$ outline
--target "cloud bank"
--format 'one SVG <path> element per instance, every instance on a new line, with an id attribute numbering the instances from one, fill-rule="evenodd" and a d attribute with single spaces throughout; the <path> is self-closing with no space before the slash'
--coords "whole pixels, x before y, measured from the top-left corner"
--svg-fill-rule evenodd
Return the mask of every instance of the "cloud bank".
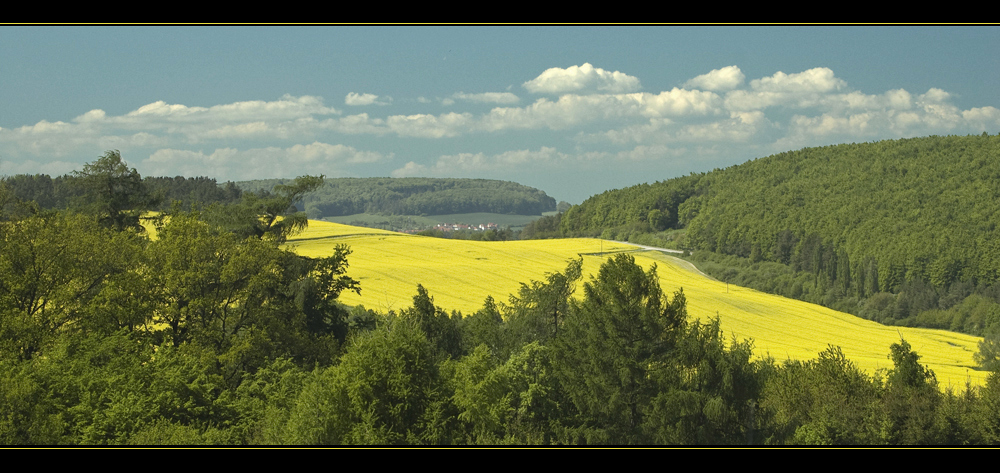
<path id="1" fill-rule="evenodd" d="M 394 104 L 351 114 L 325 104 L 323 97 L 285 95 L 277 99 L 236 102 L 203 107 L 155 100 L 118 116 L 97 108 L 68 119 L 53 118 L 0 131 L 0 174 L 37 173 L 61 174 L 78 168 L 110 149 L 118 149 L 146 175 L 206 175 L 224 179 L 287 177 L 304 174 L 357 175 L 501 177 L 514 180 L 584 163 L 598 175 L 614 173 L 624 163 L 654 164 L 729 159 L 734 164 L 750 158 L 808 146 L 940 134 L 975 134 L 1000 131 L 1000 110 L 988 104 L 964 110 L 954 105 L 952 94 L 942 89 L 867 91 L 855 90 L 826 66 L 793 72 L 779 71 L 749 80 L 736 64 L 708 71 L 666 91 L 643 91 L 639 77 L 586 64 L 549 68 L 522 83 L 524 90 L 537 96 L 528 101 L 511 92 L 456 92 L 433 101 L 425 95 L 394 103 L 390 96 L 351 92 L 343 100 L 347 108 Z"/>

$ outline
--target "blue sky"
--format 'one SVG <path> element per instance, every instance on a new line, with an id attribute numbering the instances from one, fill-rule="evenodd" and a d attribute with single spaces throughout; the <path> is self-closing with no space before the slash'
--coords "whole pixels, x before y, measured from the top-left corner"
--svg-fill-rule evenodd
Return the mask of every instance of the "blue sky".
<path id="1" fill-rule="evenodd" d="M 556 199 L 576 203 L 607 190 L 730 166 L 779 152 L 811 146 L 919 136 L 1000 133 L 1000 26 L 982 26 L 126 26 L 13 26 L 0 27 L 0 175 L 39 173 L 60 175 L 77 169 L 113 148 L 143 175 L 211 176 L 221 181 L 323 174 L 329 177 L 417 176 L 504 179 L 540 188 Z"/>

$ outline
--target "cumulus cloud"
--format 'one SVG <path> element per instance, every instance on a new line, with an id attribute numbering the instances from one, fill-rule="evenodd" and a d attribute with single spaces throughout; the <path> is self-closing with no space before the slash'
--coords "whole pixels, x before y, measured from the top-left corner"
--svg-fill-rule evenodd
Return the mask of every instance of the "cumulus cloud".
<path id="1" fill-rule="evenodd" d="M 99 150 L 200 143 L 210 140 L 250 139 L 254 140 L 304 138 L 319 128 L 315 116 L 340 115 L 338 110 L 324 105 L 321 98 L 309 96 L 295 97 L 286 95 L 275 101 L 247 101 L 203 107 L 155 101 L 122 115 L 112 116 L 100 109 L 95 109 L 78 116 L 69 122 L 43 120 L 35 124 L 12 129 L 0 130 L 0 142 L 14 143 L 22 151 L 55 156 L 65 156 L 82 149 Z"/>
<path id="2" fill-rule="evenodd" d="M 385 122 L 389 130 L 401 136 L 431 138 L 453 137 L 458 135 L 468 128 L 474 119 L 471 113 L 448 113 L 436 116 L 427 114 L 403 115 L 396 115 L 388 117 Z"/>
<path id="3" fill-rule="evenodd" d="M 392 132 L 386 125 L 385 120 L 378 118 L 372 118 L 366 112 L 361 114 L 351 115 L 334 119 L 323 120 L 317 124 L 317 128 L 343 134 L 373 134 L 380 135 Z"/>
<path id="4" fill-rule="evenodd" d="M 750 90 L 733 90 L 726 94 L 726 106 L 731 110 L 753 110 L 776 106 L 803 107 L 815 106 L 823 102 L 828 95 L 846 87 L 846 82 L 836 77 L 830 68 L 820 67 L 807 70 L 799 73 L 787 74 L 780 71 L 771 76 L 750 81 Z"/>
<path id="5" fill-rule="evenodd" d="M 519 97 L 512 93 L 508 92 L 489 92 L 485 93 L 469 94 L 463 92 L 459 92 L 452 95 L 453 100 L 454 99 L 478 103 L 485 103 L 508 104 L 519 102 Z M 454 103 L 453 101 L 447 105 Z"/>
<path id="6" fill-rule="evenodd" d="M 491 155 L 483 153 L 462 153 L 440 156 L 433 165 L 428 166 L 411 161 L 390 173 L 394 177 L 430 176 L 439 177 L 450 177 L 481 176 L 485 174 L 503 174 L 535 167 L 556 165 L 573 157 L 558 151 L 554 148 L 542 146 L 539 150 L 514 150 Z"/>
<path id="7" fill-rule="evenodd" d="M 589 140 L 602 139 L 619 144 L 645 144 L 649 145 L 682 144 L 693 145 L 711 143 L 719 143 L 742 144 L 766 136 L 775 130 L 776 126 L 760 111 L 730 112 L 728 118 L 714 119 L 703 122 L 689 123 L 663 118 L 651 118 L 648 122 L 585 136 Z"/>
<path id="8" fill-rule="evenodd" d="M 786 74 L 780 71 L 771 76 L 751 81 L 750 85 L 753 90 L 760 91 L 790 93 L 825 93 L 845 87 L 847 82 L 835 77 L 831 68 L 819 67 L 804 71 L 800 73 Z"/>
<path id="9" fill-rule="evenodd" d="M 962 116 L 971 126 L 984 131 L 988 129 L 996 134 L 996 130 L 1000 125 L 1000 109 L 991 106 L 974 108 L 962 112 Z"/>
<path id="10" fill-rule="evenodd" d="M 426 166 L 417 163 L 413 161 L 409 161 L 402 167 L 391 172 L 391 177 L 405 177 L 424 176 L 426 171 Z"/>
<path id="11" fill-rule="evenodd" d="M 696 156 L 758 156 L 806 146 L 933 134 L 995 132 L 1000 129 L 1000 111 L 992 105 L 960 110 L 949 92 L 934 87 L 921 94 L 896 88 L 886 91 L 854 91 L 828 68 L 819 67 L 795 73 L 778 72 L 749 81 L 736 65 L 713 70 L 670 90 L 641 92 L 638 78 L 586 65 L 551 69 L 522 84 L 528 92 L 552 94 L 525 104 L 512 92 L 456 93 L 443 99 L 419 97 L 408 103 L 414 113 L 392 115 L 375 111 L 345 115 L 316 96 L 283 96 L 276 100 L 255 100 L 208 106 L 198 106 L 155 101 L 118 116 L 96 108 L 70 119 L 51 119 L 20 127 L 0 128 L 0 152 L 6 170 L 37 172 L 59 168 L 72 159 L 86 160 L 112 148 L 134 158 L 133 149 L 149 154 L 140 171 L 152 175 L 211 175 L 221 179 L 257 178 L 295 173 L 333 174 L 352 169 L 380 169 L 395 176 L 413 175 L 475 177 L 480 173 L 511 178 L 518 169 L 551 169 L 571 163 L 646 162 L 677 158 L 681 152 Z M 450 141 L 449 147 L 489 140 L 530 137 L 538 148 L 493 153 L 457 152 L 422 161 L 417 153 L 405 165 L 387 164 L 393 154 L 372 152 L 333 143 L 342 135 L 352 135 L 353 145 L 379 136 L 379 149 L 391 150 L 394 137 Z M 353 92 L 344 97 L 347 107 L 390 103 L 390 97 Z M 454 105 L 452 113 L 437 113 L 430 104 Z M 556 149 L 557 143 L 575 143 L 571 155 Z M 483 105 L 493 107 L 488 111 L 466 112 Z"/>
<path id="12" fill-rule="evenodd" d="M 626 93 L 638 91 L 641 87 L 639 79 L 618 71 L 611 72 L 600 68 L 595 68 L 590 63 L 586 63 L 581 66 L 573 66 L 566 68 L 553 67 L 541 73 L 538 77 L 524 83 L 523 87 L 532 93 L 542 93 L 557 94 L 593 91 L 607 93 Z"/>
<path id="13" fill-rule="evenodd" d="M 951 94 L 940 89 L 932 88 L 925 93 L 915 96 L 902 89 L 894 89 L 877 96 L 867 96 L 854 108 L 829 107 L 814 115 L 795 114 L 789 119 L 783 135 L 774 141 L 774 151 L 793 149 L 814 145 L 818 142 L 827 143 L 883 139 L 895 137 L 908 137 L 955 133 L 975 133 L 1000 127 L 1000 110 L 993 107 L 982 107 L 963 111 L 951 103 Z M 843 97 L 832 94 L 832 98 Z"/>
<path id="14" fill-rule="evenodd" d="M 743 83 L 745 76 L 737 66 L 733 65 L 718 69 L 713 70 L 706 74 L 700 75 L 686 82 L 683 87 L 690 88 L 694 88 L 711 91 L 721 91 L 733 89 L 737 87 Z"/>
<path id="15" fill-rule="evenodd" d="M 153 146 L 165 144 L 169 141 L 156 135 L 145 132 L 131 132 L 127 130 L 106 129 L 91 123 L 69 123 L 60 121 L 52 122 L 42 120 L 37 123 L 12 129 L 0 129 L 0 142 L 3 146 L 0 155 L 12 156 L 25 155 L 50 158 L 63 158 L 77 154 L 82 150 L 100 150 L 138 146 Z"/>
<path id="16" fill-rule="evenodd" d="M 345 104 L 351 106 L 380 105 L 389 105 L 392 101 L 392 97 L 381 97 L 377 95 L 368 93 L 360 94 L 352 92 L 346 95 L 345 100 Z"/>
<path id="17" fill-rule="evenodd" d="M 262 120 L 288 120 L 317 115 L 341 114 L 335 108 L 324 106 L 322 98 L 311 96 L 294 97 L 287 94 L 275 101 L 264 101 L 260 100 L 237 102 L 206 107 L 190 106 L 179 104 L 168 104 L 161 100 L 143 106 L 121 117 L 105 117 L 111 122 L 119 125 L 136 124 L 149 124 L 154 126 L 161 123 L 210 123 L 239 122 Z"/>
<path id="18" fill-rule="evenodd" d="M 219 179 L 237 180 L 270 177 L 295 177 L 289 174 L 334 174 L 349 166 L 376 162 L 392 158 L 392 154 L 386 155 L 375 152 L 359 150 L 350 146 L 315 142 L 306 145 L 298 144 L 286 148 L 270 147 L 241 150 L 233 148 L 219 148 L 208 154 L 201 151 L 174 149 L 160 149 L 153 153 L 138 166 L 145 175 L 210 175 Z"/>

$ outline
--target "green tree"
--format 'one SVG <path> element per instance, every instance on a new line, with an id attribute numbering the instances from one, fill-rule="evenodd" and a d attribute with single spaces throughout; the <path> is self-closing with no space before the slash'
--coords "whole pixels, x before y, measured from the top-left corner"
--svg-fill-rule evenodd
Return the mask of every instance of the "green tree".
<path id="1" fill-rule="evenodd" d="M 883 398 L 887 423 L 883 426 L 885 439 L 891 444 L 908 445 L 932 445 L 941 443 L 945 437 L 942 426 L 936 423 L 937 419 L 936 412 L 942 401 L 942 395 L 933 371 L 919 363 L 919 356 L 904 339 L 891 345 L 889 358 L 893 361 L 894 367 L 888 374 L 886 381 L 886 388 Z"/>
<path id="2" fill-rule="evenodd" d="M 348 267 L 347 257 L 352 253 L 346 244 L 337 244 L 331 256 L 315 259 L 307 258 L 308 276 L 292 284 L 296 305 L 306 316 L 306 327 L 311 333 L 318 334 L 333 333 L 340 342 L 345 341 L 349 329 L 348 310 L 336 301 L 343 291 L 352 291 L 360 295 L 361 289 L 359 282 L 345 274 Z"/>
<path id="3" fill-rule="evenodd" d="M 992 325 L 987 329 L 983 339 L 978 344 L 978 350 L 974 355 L 974 360 L 984 369 L 993 372 L 1000 372 L 1000 326 L 996 325 Z"/>
<path id="4" fill-rule="evenodd" d="M 286 442 L 299 445 L 344 444 L 393 445 L 451 443 L 447 433 L 439 422 L 455 414 L 442 415 L 442 410 L 447 403 L 438 369 L 439 355 L 414 319 L 391 317 L 383 318 L 375 329 L 357 334 L 352 340 L 339 365 L 316 372 L 305 385 L 289 417 Z"/>
<path id="5" fill-rule="evenodd" d="M 647 216 L 647 221 L 653 231 L 662 231 L 666 229 L 669 224 L 669 215 L 664 213 L 661 209 L 651 209 Z"/>
<path id="6" fill-rule="evenodd" d="M 417 293 L 413 298 L 413 308 L 401 310 L 400 317 L 413 320 L 424 333 L 429 341 L 443 353 L 457 359 L 464 354 L 461 338 L 461 331 L 459 327 L 460 315 L 456 314 L 451 317 L 441 308 L 434 305 L 433 298 L 423 286 L 418 284 Z"/>
<path id="7" fill-rule="evenodd" d="M 85 212 L 96 216 L 99 223 L 103 226 L 120 231 L 126 229 L 142 233 L 143 228 L 140 222 L 144 212 L 154 207 L 158 203 L 158 199 L 147 191 L 140 175 L 135 168 L 129 168 L 127 163 L 123 161 L 119 151 L 108 151 L 94 162 L 86 164 L 82 171 L 74 171 L 73 183 L 84 192 L 83 199 L 80 208 Z"/>
<path id="8" fill-rule="evenodd" d="M 498 363 L 485 344 L 477 346 L 470 355 L 448 365 L 453 373 L 448 377 L 454 386 L 452 401 L 458 411 L 457 419 L 462 425 L 466 443 L 486 445 L 503 444 L 519 445 L 536 444 L 549 444 L 558 441 L 559 427 L 564 417 L 569 417 L 572 413 L 558 382 L 555 378 L 550 358 L 551 348 L 535 341 L 521 347 L 504 363 Z"/>
<path id="9" fill-rule="evenodd" d="M 584 284 L 584 299 L 566 319 L 559 337 L 555 339 L 553 356 L 557 374 L 569 397 L 582 415 L 588 443 L 640 444 L 648 441 L 641 432 L 645 410 L 660 389 L 652 374 L 670 364 L 670 356 L 675 349 L 686 322 L 686 303 L 682 292 L 677 292 L 671 301 L 661 292 L 655 267 L 646 272 L 636 265 L 633 256 L 623 253 L 614 256 L 601 266 L 597 277 Z"/>
<path id="10" fill-rule="evenodd" d="M 289 184 L 277 184 L 271 192 L 244 192 L 239 203 L 228 205 L 213 205 L 206 209 L 204 217 L 212 224 L 232 232 L 242 238 L 255 238 L 268 240 L 280 244 L 285 242 L 289 236 L 296 234 L 308 226 L 308 218 L 306 212 L 300 212 L 294 204 L 301 201 L 305 195 L 319 188 L 324 183 L 324 176 L 307 176 L 299 177 Z"/>
<path id="11" fill-rule="evenodd" d="M 117 310 L 105 311 L 96 309 L 112 297 L 118 282 L 130 280 L 126 275 L 137 269 L 136 262 L 142 251 L 143 242 L 135 233 L 116 232 L 100 227 L 89 217 L 81 215 L 53 214 L 44 216 L 33 216 L 13 222 L 0 222 L 0 357 L 6 355 L 28 360 L 38 354 L 52 338 L 70 327 L 74 330 L 115 330 L 122 326 L 136 327 L 148 314 L 139 309 L 127 314 Z"/>
<path id="12" fill-rule="evenodd" d="M 761 395 L 760 410 L 770 421 L 767 443 L 778 444 L 841 445 L 868 445 L 884 443 L 880 429 L 879 414 L 882 408 L 879 404 L 880 383 L 863 372 L 844 355 L 840 347 L 831 346 L 815 359 L 806 361 L 788 360 L 767 379 Z"/>
<path id="13" fill-rule="evenodd" d="M 535 340 L 545 345 L 558 336 L 560 329 L 571 309 L 570 299 L 582 274 L 582 259 L 569 261 L 564 271 L 547 273 L 544 281 L 533 281 L 529 284 L 522 283 L 517 296 L 511 296 L 508 304 L 502 307 L 506 318 L 503 331 L 504 348 L 502 352 L 502 360 L 524 345 Z"/>
<path id="14" fill-rule="evenodd" d="M 661 387 L 644 414 L 643 431 L 651 443 L 677 445 L 722 445 L 761 443 L 760 426 L 765 424 L 757 414 L 757 404 L 763 384 L 762 371 L 771 366 L 765 361 L 752 362 L 752 342 L 733 339 L 727 344 L 722 335 L 719 319 L 715 318 L 706 324 L 697 322 L 689 324 L 679 343 L 671 365 L 667 365 L 651 374 Z"/>

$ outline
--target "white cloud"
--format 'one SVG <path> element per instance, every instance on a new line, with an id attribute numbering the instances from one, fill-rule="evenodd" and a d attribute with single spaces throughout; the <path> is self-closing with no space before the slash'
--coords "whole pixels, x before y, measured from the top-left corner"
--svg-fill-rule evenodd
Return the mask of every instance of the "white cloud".
<path id="1" fill-rule="evenodd" d="M 425 176 L 426 166 L 417 163 L 413 161 L 409 161 L 402 167 L 391 172 L 391 177 L 402 177 Z"/>
<path id="2" fill-rule="evenodd" d="M 734 90 L 727 93 L 725 98 L 726 106 L 729 110 L 754 110 L 777 106 L 785 106 L 802 108 L 816 106 L 822 103 L 830 94 L 846 87 L 846 82 L 834 76 L 833 70 L 823 67 L 806 70 L 800 73 L 786 74 L 780 71 L 771 76 L 753 80 L 749 84 L 751 90 Z"/>
<path id="3" fill-rule="evenodd" d="M 83 150 L 96 155 L 107 149 L 126 149 L 134 146 L 161 145 L 167 143 L 167 139 L 145 132 L 130 132 L 126 130 L 106 130 L 91 123 L 68 123 L 60 121 L 52 122 L 42 120 L 37 123 L 12 129 L 0 129 L 0 142 L 3 146 L 0 156 L 10 156 L 29 155 L 37 157 L 62 158 L 78 154 Z"/>
<path id="4" fill-rule="evenodd" d="M 730 117 L 726 119 L 704 124 L 693 124 L 685 126 L 676 132 L 674 139 L 678 141 L 690 143 L 715 142 L 726 142 L 734 144 L 746 143 L 756 139 L 773 129 L 774 125 L 761 111 L 751 111 L 749 112 L 731 112 Z"/>
<path id="5" fill-rule="evenodd" d="M 307 136 L 319 126 L 313 116 L 341 114 L 338 110 L 324 105 L 321 98 L 309 96 L 295 97 L 287 95 L 275 101 L 248 101 L 205 107 L 196 107 L 156 101 L 119 116 L 110 116 L 100 109 L 94 109 L 73 119 L 72 123 L 41 121 L 34 125 L 17 128 L 9 134 L 0 129 L 0 140 L 17 140 L 23 142 L 37 142 L 35 148 L 56 154 L 63 154 L 82 147 L 96 147 L 109 150 L 111 141 L 125 148 L 136 146 L 164 146 L 168 143 L 197 143 L 217 139 L 284 139 Z"/>
<path id="6" fill-rule="evenodd" d="M 297 144 L 286 148 L 270 147 L 241 150 L 233 148 L 219 148 L 208 154 L 201 151 L 174 149 L 161 149 L 155 152 L 137 166 L 144 175 L 209 175 L 221 180 L 259 179 L 265 177 L 292 177 L 304 174 L 321 174 L 332 175 L 342 171 L 344 167 L 390 159 L 392 155 L 360 150 L 344 145 L 316 142 L 306 145 Z"/>
<path id="7" fill-rule="evenodd" d="M 210 107 L 190 107 L 179 104 L 167 104 L 162 101 L 153 102 L 123 116 L 108 118 L 114 123 L 121 125 L 132 124 L 154 126 L 163 123 L 222 123 L 233 122 L 287 120 L 318 115 L 341 114 L 334 108 L 324 106 L 322 98 L 311 96 L 294 97 L 287 94 L 275 101 L 246 101 L 217 105 Z"/>
<path id="8" fill-rule="evenodd" d="M 980 130 L 989 132 L 991 134 L 997 134 L 1000 130 L 1000 109 L 988 106 L 986 107 L 973 108 L 962 112 L 963 119 L 969 124 L 970 128 L 974 128 L 973 132 Z"/>
<path id="9" fill-rule="evenodd" d="M 385 120 L 378 118 L 371 118 L 366 112 L 361 114 L 351 115 L 335 119 L 328 119 L 318 123 L 317 128 L 328 130 L 338 133 L 351 134 L 372 134 L 381 135 L 392 132 L 385 124 Z"/>
<path id="10" fill-rule="evenodd" d="M 141 152 L 150 155 L 142 174 L 211 175 L 221 179 L 241 179 L 297 173 L 332 174 L 349 169 L 380 170 L 397 176 L 418 175 L 476 177 L 477 173 L 514 178 L 517 169 L 553 169 L 556 165 L 673 159 L 680 153 L 720 157 L 758 155 L 823 144 L 936 134 L 1000 132 L 1000 110 L 993 105 L 959 110 L 949 92 L 935 88 L 918 95 L 899 88 L 873 94 L 851 89 L 828 68 L 820 67 L 793 74 L 779 72 L 747 82 L 737 65 L 720 68 L 687 81 L 685 87 L 656 92 L 639 92 L 638 78 L 585 65 L 550 69 L 523 85 L 530 92 L 558 93 L 559 97 L 544 97 L 523 105 L 513 92 L 457 93 L 443 99 L 418 98 L 408 102 L 414 113 L 389 115 L 383 109 L 348 115 L 324 104 L 322 97 L 286 95 L 272 101 L 247 101 L 209 106 L 194 106 L 156 101 L 119 116 L 95 108 L 71 119 L 39 121 L 32 125 L 0 129 L 0 158 L 5 159 L 4 168 L 32 173 L 59 168 L 72 159 L 81 160 L 64 173 L 110 149 L 120 149 L 127 158 Z M 384 165 L 393 154 L 369 152 L 336 143 L 339 135 L 352 135 L 352 145 L 380 136 L 379 149 L 392 149 L 394 137 L 454 140 L 450 143 L 468 145 L 476 140 L 533 140 L 535 148 L 492 153 L 454 153 L 422 161 L 416 153 L 406 165 Z M 389 103 L 390 97 L 352 92 L 344 99 L 347 105 Z M 561 153 L 552 146 L 575 142 L 572 154 Z M 438 114 L 440 102 L 454 106 L 454 112 Z M 482 104 L 494 104 L 489 112 L 468 113 Z"/>
<path id="11" fill-rule="evenodd" d="M 846 86 L 846 82 L 834 76 L 833 70 L 823 67 L 819 67 L 804 71 L 800 73 L 786 74 L 780 71 L 771 76 L 753 80 L 750 85 L 755 91 L 785 93 L 825 93 L 840 89 Z"/>
<path id="12" fill-rule="evenodd" d="M 485 93 L 469 94 L 462 92 L 458 92 L 453 94 L 452 98 L 477 103 L 489 103 L 506 104 L 517 103 L 520 99 L 515 94 L 508 92 L 489 92 Z M 455 102 L 452 102 L 445 105 L 450 105 Z"/>
<path id="13" fill-rule="evenodd" d="M 382 105 L 389 105 L 392 101 L 392 97 L 381 97 L 377 95 L 368 93 L 360 94 L 352 92 L 346 95 L 345 100 L 345 104 L 351 106 Z"/>
<path id="14" fill-rule="evenodd" d="M 902 89 L 895 89 L 885 92 L 884 96 L 889 107 L 896 110 L 909 110 L 912 106 L 912 98 L 910 93 Z"/>
<path id="15" fill-rule="evenodd" d="M 666 91 L 659 94 L 641 94 L 641 100 L 644 107 L 642 112 L 643 116 L 657 117 L 672 116 L 676 117 L 688 115 L 706 115 L 722 113 L 724 104 L 722 98 L 715 93 L 702 91 L 675 88 L 670 91 Z"/>
<path id="16" fill-rule="evenodd" d="M 751 111 L 747 112 L 730 112 L 728 118 L 698 123 L 689 123 L 663 118 L 650 118 L 647 123 L 633 125 L 596 134 L 585 135 L 587 140 L 596 140 L 603 139 L 613 143 L 622 144 L 634 143 L 651 145 L 656 144 L 689 144 L 722 143 L 741 144 L 760 139 L 775 130 L 776 126 L 760 111 Z"/>
<path id="17" fill-rule="evenodd" d="M 600 68 L 595 68 L 590 63 L 586 63 L 581 66 L 573 66 L 564 69 L 556 67 L 548 69 L 534 79 L 524 83 L 523 87 L 533 93 L 544 93 L 559 94 L 586 91 L 593 91 L 609 93 L 624 93 L 635 92 L 641 88 L 639 79 L 618 71 L 610 72 Z"/>
<path id="18" fill-rule="evenodd" d="M 448 113 L 437 116 L 425 114 L 407 115 L 396 115 L 388 117 L 385 122 L 391 131 L 401 136 L 431 138 L 453 137 L 457 136 L 468 128 L 474 120 L 473 116 L 468 113 Z"/>
<path id="19" fill-rule="evenodd" d="M 743 83 L 745 76 L 737 66 L 733 65 L 711 71 L 706 74 L 700 75 L 686 82 L 683 86 L 711 91 L 718 91 L 734 89 Z"/>
<path id="20" fill-rule="evenodd" d="M 540 129 L 563 130 L 591 123 L 611 123 L 653 117 L 679 117 L 689 115 L 705 115 L 722 113 L 723 99 L 711 92 L 676 89 L 658 94 L 643 93 L 621 94 L 598 94 L 588 95 L 566 94 L 553 101 L 543 98 L 526 107 L 516 108 L 495 108 L 482 118 L 477 130 L 494 131 L 508 129 Z"/>
<path id="21" fill-rule="evenodd" d="M 792 117 L 789 124 L 790 134 L 816 137 L 844 135 L 863 136 L 869 136 L 874 130 L 875 121 L 884 121 L 885 115 L 877 116 L 872 113 L 862 113 L 846 116 L 840 116 L 827 114 L 811 117 L 797 115 Z"/>
<path id="22" fill-rule="evenodd" d="M 492 155 L 487 155 L 483 153 L 463 153 L 440 156 L 433 165 L 427 166 L 411 161 L 402 167 L 392 171 L 391 176 L 396 177 L 425 176 L 448 177 L 473 177 L 487 175 L 501 175 L 539 166 L 552 166 L 573 158 L 552 148 L 543 146 L 538 151 L 528 150 L 514 150 Z"/>

